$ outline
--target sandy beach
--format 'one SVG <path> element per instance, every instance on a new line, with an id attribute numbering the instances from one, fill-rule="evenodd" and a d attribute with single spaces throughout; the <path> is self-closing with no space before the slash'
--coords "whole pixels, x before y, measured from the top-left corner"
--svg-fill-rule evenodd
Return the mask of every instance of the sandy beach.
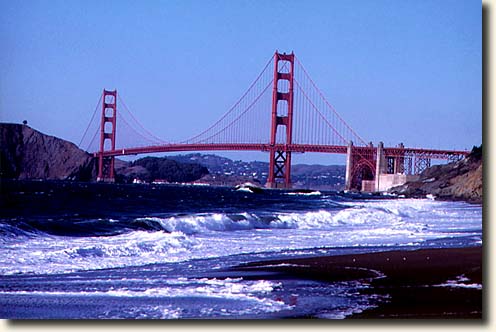
<path id="1" fill-rule="evenodd" d="M 371 318 L 386 319 L 444 319 L 459 318 L 482 319 L 483 294 L 482 289 L 482 247 L 471 247 L 467 248 L 425 249 L 410 251 L 406 250 L 336 256 L 258 262 L 237 267 L 235 270 L 257 272 L 271 272 L 291 278 L 312 279 L 331 282 L 353 280 L 367 280 L 371 286 L 360 291 L 369 294 L 385 295 L 388 299 L 377 307 L 352 315 L 349 319 L 367 319 Z"/>

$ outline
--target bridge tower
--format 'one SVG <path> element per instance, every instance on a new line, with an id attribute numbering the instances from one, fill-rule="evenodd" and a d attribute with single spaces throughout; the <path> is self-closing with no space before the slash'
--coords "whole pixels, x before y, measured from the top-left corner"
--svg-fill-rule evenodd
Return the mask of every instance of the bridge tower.
<path id="1" fill-rule="evenodd" d="M 294 95 L 293 91 L 294 75 L 294 54 L 281 54 L 276 51 L 274 58 L 274 71 L 273 90 L 272 105 L 271 130 L 269 156 L 269 170 L 267 183 L 267 187 L 272 188 L 291 188 L 291 153 L 287 148 L 292 142 L 293 108 L 293 101 Z M 280 126 L 285 127 L 285 132 L 280 135 L 276 135 Z M 289 63 L 289 69 L 285 69 Z M 280 146 L 282 142 L 282 149 Z"/>
<path id="2" fill-rule="evenodd" d="M 100 147 L 98 155 L 98 174 L 97 181 L 110 182 L 115 182 L 114 165 L 114 156 L 104 156 L 104 152 L 107 150 L 115 150 L 116 127 L 117 107 L 117 90 L 111 91 L 103 89 L 102 111 L 100 133 Z"/>

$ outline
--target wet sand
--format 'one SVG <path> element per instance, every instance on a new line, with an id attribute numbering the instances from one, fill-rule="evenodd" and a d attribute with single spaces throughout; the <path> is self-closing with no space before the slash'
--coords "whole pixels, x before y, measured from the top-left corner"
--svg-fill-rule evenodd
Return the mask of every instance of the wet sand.
<path id="1" fill-rule="evenodd" d="M 440 319 L 461 318 L 482 319 L 483 292 L 482 287 L 482 247 L 472 247 L 468 248 L 426 249 L 410 251 L 393 251 L 364 254 L 357 254 L 258 262 L 237 267 L 235 270 L 257 272 L 272 272 L 290 277 L 325 281 L 366 280 L 371 286 L 360 291 L 369 294 L 389 295 L 388 300 L 377 307 L 348 317 L 352 319 L 385 318 L 390 319 L 394 318 L 409 319 L 419 318 L 424 319 Z"/>

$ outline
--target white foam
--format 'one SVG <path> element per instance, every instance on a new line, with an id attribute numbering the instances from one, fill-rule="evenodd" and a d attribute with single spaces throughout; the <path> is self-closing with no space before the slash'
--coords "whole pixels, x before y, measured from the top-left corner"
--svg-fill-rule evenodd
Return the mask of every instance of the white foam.
<path id="1" fill-rule="evenodd" d="M 251 193 L 253 193 L 253 192 L 250 188 L 246 187 L 241 187 L 235 190 L 238 191 Z"/>
<path id="2" fill-rule="evenodd" d="M 165 218 L 150 217 L 146 218 L 141 218 L 141 220 L 148 220 L 158 222 L 163 228 L 169 232 L 181 232 L 185 234 L 192 234 L 213 231 L 231 231 L 236 230 L 251 229 L 255 228 L 254 222 L 255 220 L 252 216 L 246 213 L 238 215 L 244 219 L 238 220 L 232 220 L 228 215 L 219 213 L 214 213 L 212 214 L 202 214 Z"/>
<path id="3" fill-rule="evenodd" d="M 0 273 L 4 274 L 25 273 L 59 273 L 76 271 L 148 264 L 164 261 L 179 261 L 189 259 L 191 249 L 199 244 L 194 239 L 190 238 L 179 232 L 168 233 L 163 231 L 153 232 L 136 231 L 129 233 L 115 236 L 103 237 L 91 237 L 77 238 L 52 236 L 48 237 L 36 237 L 6 246 L 2 251 L 5 258 L 0 264 Z"/>
<path id="4" fill-rule="evenodd" d="M 162 282 L 168 286 L 164 287 L 155 287 L 143 289 L 113 289 L 105 291 L 82 291 L 78 292 L 64 291 L 0 291 L 0 294 L 15 294 L 32 295 L 55 296 L 106 296 L 129 297 L 207 297 L 239 299 L 252 295 L 271 293 L 275 288 L 280 287 L 280 283 L 273 282 L 265 280 L 245 280 L 242 278 L 228 278 L 224 279 L 208 278 L 178 278 L 176 279 L 170 279 Z"/>
<path id="5" fill-rule="evenodd" d="M 392 208 L 389 211 L 383 208 L 362 206 L 357 206 L 338 211 L 332 210 L 321 210 L 304 212 L 278 213 L 273 216 L 270 221 L 265 221 L 258 216 L 247 213 L 238 214 L 238 218 L 232 219 L 229 215 L 217 213 L 211 214 L 202 214 L 164 218 L 150 217 L 137 219 L 156 222 L 169 232 L 181 232 L 185 234 L 190 234 L 204 233 L 213 231 L 220 232 L 227 231 L 248 230 L 264 228 L 271 229 L 332 229 L 337 226 L 348 225 L 365 225 L 375 227 L 378 225 L 391 226 L 395 227 L 399 224 L 403 223 L 402 214 L 398 209 Z"/>
<path id="6" fill-rule="evenodd" d="M 228 215 L 219 213 L 182 216 L 166 218 L 151 217 L 139 219 L 157 222 L 166 230 L 170 232 L 178 231 L 187 234 L 193 234 L 214 231 L 228 231 L 247 230 L 264 228 L 273 229 L 333 229 L 337 226 L 349 225 L 361 227 L 402 229 L 413 232 L 418 232 L 429 222 L 434 222 L 441 227 L 445 227 L 448 223 L 452 229 L 457 226 L 464 230 L 467 226 L 466 222 L 470 223 L 475 227 L 481 228 L 481 207 L 471 207 L 464 203 L 457 206 L 457 203 L 410 199 L 402 200 L 390 200 L 364 201 L 356 203 L 349 203 L 349 207 L 341 210 L 323 210 L 299 212 L 277 213 L 268 221 L 254 214 L 246 213 L 237 214 L 238 218 L 232 218 Z"/>
<path id="7" fill-rule="evenodd" d="M 436 287 L 442 287 L 461 288 L 466 288 L 482 290 L 482 285 L 477 283 L 467 284 L 460 283 L 456 283 L 449 281 L 447 283 L 436 285 L 433 286 Z"/>
<path id="8" fill-rule="evenodd" d="M 471 280 L 467 278 L 463 275 L 460 275 L 455 278 L 455 280 L 449 280 L 444 283 L 436 285 L 433 286 L 436 287 L 443 287 L 458 288 L 462 288 L 475 289 L 482 290 L 482 285 L 477 283 L 465 283 Z"/>
<path id="9" fill-rule="evenodd" d="M 355 304 L 353 307 L 343 308 L 332 310 L 328 312 L 317 314 L 316 317 L 322 319 L 344 319 L 354 314 L 357 314 L 363 312 L 364 310 L 371 309 L 377 307 L 376 305 Z"/>
<path id="10" fill-rule="evenodd" d="M 106 311 L 101 314 L 97 315 L 96 319 L 180 319 L 183 315 L 183 308 L 171 305 L 142 305 L 135 307 L 125 308 L 121 307 L 115 310 L 110 310 Z"/>
<path id="11" fill-rule="evenodd" d="M 336 247 L 413 245 L 426 240 L 451 237 L 472 236 L 474 243 L 482 244 L 482 207 L 459 202 L 447 202 L 409 199 L 350 201 L 348 207 L 340 210 L 324 210 L 297 212 L 281 212 L 266 216 L 244 213 L 233 215 L 221 213 L 208 213 L 165 218 L 149 217 L 137 219 L 159 223 L 165 231 L 136 231 L 122 235 L 103 237 L 64 237 L 43 235 L 38 237 L 4 239 L 1 248 L 0 274 L 26 273 L 58 273 L 169 262 L 178 262 L 201 258 L 221 257 L 246 253 L 281 252 L 291 250 L 291 255 L 304 254 L 304 249 Z"/>
<path id="12" fill-rule="evenodd" d="M 178 278 L 176 279 L 169 279 L 164 282 L 165 285 L 161 287 L 154 287 L 143 289 L 131 289 L 127 288 L 113 289 L 105 291 L 82 291 L 78 292 L 64 291 L 2 291 L 0 294 L 9 294 L 51 297 L 49 296 L 78 297 L 113 297 L 146 298 L 162 298 L 166 299 L 183 298 L 203 298 L 224 299 L 228 300 L 249 302 L 251 304 L 245 305 L 244 314 L 256 312 L 273 312 L 292 309 L 291 305 L 286 304 L 281 300 L 271 299 L 269 295 L 273 290 L 281 286 L 280 283 L 263 280 L 245 280 L 241 278 L 228 278 L 224 279 L 208 278 Z M 175 308 L 171 306 L 156 308 L 162 310 L 164 318 L 178 318 L 182 315 L 180 308 Z M 241 312 L 231 310 L 226 307 L 225 312 L 226 315 L 240 314 Z M 108 314 L 104 316 L 113 316 L 122 317 L 123 313 L 117 314 Z M 149 311 L 145 311 L 149 315 Z"/>
<path id="13" fill-rule="evenodd" d="M 312 191 L 310 192 L 288 192 L 287 195 L 300 196 L 318 196 L 322 194 L 320 191 Z"/>

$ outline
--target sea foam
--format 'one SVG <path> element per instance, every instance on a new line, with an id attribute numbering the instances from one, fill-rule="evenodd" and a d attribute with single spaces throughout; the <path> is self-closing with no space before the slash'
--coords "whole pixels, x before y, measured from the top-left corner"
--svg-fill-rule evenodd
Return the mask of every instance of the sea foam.
<path id="1" fill-rule="evenodd" d="M 134 222 L 152 224 L 149 230 L 135 230 L 127 233 L 110 236 L 71 237 L 42 234 L 28 237 L 4 237 L 1 250 L 3 259 L 0 263 L 0 274 L 27 273 L 56 273 L 142 265 L 169 262 L 179 262 L 197 259 L 269 252 L 278 252 L 337 247 L 413 245 L 427 240 L 464 237 L 478 245 L 482 242 L 481 208 L 462 203 L 410 199 L 406 200 L 368 200 L 349 202 L 345 208 L 328 210 L 257 212 L 187 214 L 164 217 L 150 217 L 136 218 Z"/>

